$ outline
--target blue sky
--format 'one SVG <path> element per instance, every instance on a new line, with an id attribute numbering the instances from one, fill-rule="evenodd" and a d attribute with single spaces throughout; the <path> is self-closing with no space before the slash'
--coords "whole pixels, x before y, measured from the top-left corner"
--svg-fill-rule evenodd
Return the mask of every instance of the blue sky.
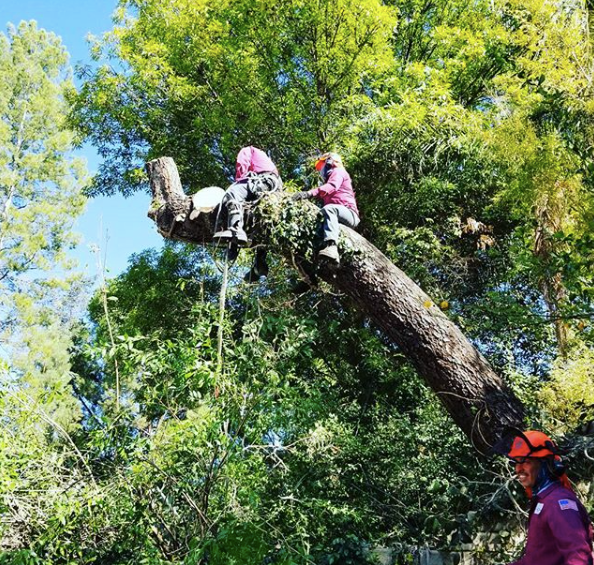
<path id="1" fill-rule="evenodd" d="M 145 194 L 138 194 L 126 199 L 120 196 L 96 198 L 89 201 L 85 215 L 78 222 L 77 230 L 82 236 L 81 244 L 75 254 L 85 272 L 91 276 L 97 275 L 96 258 L 91 247 L 99 246 L 105 259 L 108 276 L 113 276 L 125 269 L 130 255 L 150 247 L 161 247 L 163 241 L 146 215 L 151 199 Z M 16 25 L 22 20 L 36 20 L 39 26 L 60 36 L 71 57 L 71 66 L 90 61 L 86 39 L 87 34 L 99 35 L 112 28 L 111 15 L 117 5 L 117 0 L 0 0 L 0 28 L 4 33 L 9 22 Z M 89 171 L 93 172 L 98 166 L 98 157 L 91 147 L 81 150 L 81 155 L 87 159 Z"/>

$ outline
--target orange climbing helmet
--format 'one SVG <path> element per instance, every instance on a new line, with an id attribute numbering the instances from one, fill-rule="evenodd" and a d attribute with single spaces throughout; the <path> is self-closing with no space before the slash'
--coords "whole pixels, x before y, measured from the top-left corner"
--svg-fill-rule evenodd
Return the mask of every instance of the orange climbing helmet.
<path id="1" fill-rule="evenodd" d="M 332 152 L 327 152 L 329 153 L 325 153 L 316 159 L 315 163 L 315 167 L 317 171 L 321 171 L 324 166 L 327 165 L 331 168 L 338 167 L 343 167 L 342 159 L 340 155 Z"/>
<path id="2" fill-rule="evenodd" d="M 530 430 L 525 432 L 519 432 L 517 436 L 513 439 L 512 443 L 506 455 L 511 459 L 518 462 L 522 462 L 528 458 L 540 458 L 555 457 L 557 454 L 557 449 L 554 443 L 547 435 L 542 432 L 534 430 Z"/>
<path id="3" fill-rule="evenodd" d="M 540 431 L 532 430 L 523 432 L 515 428 L 509 428 L 500 441 L 494 447 L 494 451 L 508 457 L 513 464 L 523 464 L 529 459 L 542 459 L 543 467 L 540 472 L 546 472 L 552 478 L 559 481 L 566 489 L 573 490 L 566 472 L 565 464 L 560 455 L 560 451 L 550 437 Z M 529 497 L 532 497 L 532 489 L 526 486 L 526 491 Z"/>

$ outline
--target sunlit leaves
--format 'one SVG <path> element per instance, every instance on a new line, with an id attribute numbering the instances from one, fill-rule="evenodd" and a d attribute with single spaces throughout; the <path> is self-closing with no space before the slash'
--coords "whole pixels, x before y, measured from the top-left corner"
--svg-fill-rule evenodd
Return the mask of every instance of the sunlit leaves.
<path id="1" fill-rule="evenodd" d="M 175 156 L 187 189 L 228 182 L 238 148 L 251 143 L 269 150 L 285 176 L 307 184 L 311 152 L 339 148 L 354 179 L 362 215 L 361 231 L 432 294 L 427 306 L 445 308 L 512 384 L 535 418 L 543 417 L 534 399 L 542 399 L 549 414 L 574 424 L 591 415 L 591 399 L 579 393 L 591 355 L 576 351 L 568 364 L 554 360 L 559 348 L 554 330 L 569 324 L 579 334 L 570 345 L 589 335 L 587 319 L 592 296 L 591 255 L 592 118 L 588 42 L 582 8 L 572 2 L 427 0 L 371 1 L 130 0 L 120 2 L 115 29 L 92 46 L 99 68 L 80 71 L 85 82 L 72 118 L 106 158 L 94 190 L 106 193 L 135 191 L 142 183 L 142 161 L 165 154 Z M 266 282 L 250 289 L 234 282 L 228 289 L 221 370 L 213 343 L 219 278 L 206 254 L 167 251 L 135 257 L 127 274 L 109 283 L 106 311 L 100 299 L 91 303 L 91 326 L 77 339 L 75 385 L 91 402 L 83 436 L 97 472 L 116 495 L 105 499 L 95 532 L 107 516 L 117 532 L 95 538 L 93 559 L 112 552 L 126 563 L 190 561 L 243 562 L 247 553 L 278 563 L 360 559 L 361 538 L 395 542 L 451 543 L 470 539 L 471 513 L 492 490 L 491 479 L 394 346 L 338 296 L 314 290 L 299 298 L 287 291 L 295 274 L 276 264 Z M 310 254 L 313 223 L 277 207 L 267 216 L 282 237 L 302 241 Z M 50 526 L 75 541 L 74 518 L 56 513 L 65 524 Z M 111 393 L 117 361 L 121 374 L 122 402 L 118 407 Z M 234 265 L 231 279 L 241 280 L 241 266 Z M 557 396 L 564 398 L 567 410 L 556 405 Z M 116 332 L 109 339 L 108 316 Z M 551 383 L 542 388 L 552 365 Z"/>
<path id="2" fill-rule="evenodd" d="M 72 155 L 76 137 L 66 124 L 68 108 L 66 97 L 73 89 L 68 64 L 68 55 L 57 36 L 37 28 L 35 22 L 22 22 L 18 28 L 9 26 L 7 35 L 0 35 L 0 69 L 3 79 L 0 83 L 0 232 L 0 339 L 13 377 L 20 376 L 32 395 L 66 428 L 74 424 L 69 421 L 77 412 L 77 406 L 69 393 L 68 324 L 76 308 L 75 298 L 80 290 L 80 280 L 69 272 L 72 266 L 67 254 L 77 240 L 73 228 L 75 220 L 82 212 L 85 202 L 82 192 L 86 181 L 84 163 Z"/>
<path id="3" fill-rule="evenodd" d="M 330 2 L 299 0 L 283 2 L 281 9 L 275 2 L 221 2 L 176 0 L 168 5 L 155 2 L 128 3 L 134 17 L 122 19 L 122 24 L 104 39 L 105 55 L 115 55 L 123 65 L 121 72 L 105 65 L 86 81 L 78 101 L 77 124 L 90 136 L 108 160 L 97 182 L 97 189 L 106 192 L 135 189 L 123 174 L 150 155 L 174 154 L 184 181 L 190 185 L 225 184 L 240 146 L 253 143 L 269 150 L 285 176 L 289 176 L 306 154 L 326 144 L 336 144 L 343 134 L 343 127 L 360 97 L 369 97 L 374 81 L 392 66 L 390 39 L 395 20 L 395 11 L 375 0 Z"/>
<path id="4" fill-rule="evenodd" d="M 550 374 L 550 379 L 540 392 L 539 397 L 543 404 L 544 416 L 551 421 L 552 427 L 562 433 L 571 432 L 582 427 L 586 427 L 594 418 L 594 383 L 592 377 L 592 370 L 594 361 L 592 352 L 589 348 L 577 347 L 569 359 L 558 360 Z"/>

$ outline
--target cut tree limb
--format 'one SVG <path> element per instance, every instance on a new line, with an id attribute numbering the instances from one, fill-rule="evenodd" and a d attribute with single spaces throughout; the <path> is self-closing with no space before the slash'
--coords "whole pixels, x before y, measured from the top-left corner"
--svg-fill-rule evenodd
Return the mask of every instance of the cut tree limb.
<path id="1" fill-rule="evenodd" d="M 452 418 L 480 452 L 487 453 L 508 426 L 522 427 L 523 407 L 503 380 L 457 327 L 409 277 L 388 260 L 385 255 L 358 233 L 343 226 L 340 244 L 342 259 L 339 268 L 321 267 L 319 276 L 351 299 L 358 309 L 370 318 L 403 352 L 415 366 L 419 374 L 437 395 Z M 164 157 L 146 164 L 154 198 L 148 216 L 156 222 L 159 232 L 165 237 L 202 245 L 211 241 L 217 211 L 200 215 L 196 221 L 190 221 L 191 198 L 185 195 L 173 159 Z M 290 258 L 304 253 L 298 246 L 312 242 L 299 242 L 275 231 L 275 221 L 270 220 L 270 210 L 288 214 L 295 210 L 294 217 L 305 218 L 304 206 L 311 208 L 311 214 L 315 214 L 313 205 L 292 202 L 283 194 L 273 194 L 254 209 L 254 222 L 260 240 L 269 244 L 275 251 Z M 285 216 L 276 225 L 287 225 Z"/>

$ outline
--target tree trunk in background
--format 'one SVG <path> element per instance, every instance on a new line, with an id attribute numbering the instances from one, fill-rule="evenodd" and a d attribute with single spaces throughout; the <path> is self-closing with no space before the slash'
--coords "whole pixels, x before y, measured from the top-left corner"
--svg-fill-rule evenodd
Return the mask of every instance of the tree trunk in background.
<path id="1" fill-rule="evenodd" d="M 585 12 L 587 16 L 587 24 L 589 35 L 590 44 L 594 43 L 594 0 L 585 0 Z"/>
<path id="2" fill-rule="evenodd" d="M 452 418 L 479 451 L 486 454 L 507 426 L 522 427 L 523 407 L 504 382 L 493 370 L 485 359 L 433 302 L 409 277 L 388 260 L 386 256 L 359 234 L 343 226 L 341 242 L 342 259 L 339 268 L 322 267 L 319 274 L 323 279 L 346 295 L 408 356 L 420 375 L 438 396 Z M 196 221 L 190 221 L 191 198 L 184 195 L 175 164 L 171 158 L 160 158 L 146 164 L 153 193 L 153 200 L 148 216 L 156 222 L 159 231 L 163 236 L 196 244 L 203 244 L 210 241 L 213 233 L 215 211 L 207 215 L 201 214 Z M 294 256 L 295 252 L 290 243 L 277 245 L 273 250 L 288 257 Z M 269 198 L 277 199 L 282 207 L 303 206 L 292 202 L 281 194 L 273 194 Z M 253 209 L 255 226 L 259 226 L 258 208 Z M 263 228 L 263 241 L 268 236 Z"/>
<path id="3" fill-rule="evenodd" d="M 566 183 L 556 182 L 554 191 L 543 192 L 535 209 L 536 221 L 536 228 L 534 238 L 534 255 L 542 262 L 543 266 L 549 266 L 555 253 L 561 251 L 567 245 L 555 238 L 555 235 L 563 231 L 564 227 L 571 225 L 571 200 L 566 191 Z M 569 343 L 568 327 L 565 320 L 562 316 L 563 305 L 568 299 L 561 272 L 557 271 L 547 272 L 540 277 L 539 285 L 552 321 L 554 325 L 559 357 L 566 358 L 569 350 Z"/>

